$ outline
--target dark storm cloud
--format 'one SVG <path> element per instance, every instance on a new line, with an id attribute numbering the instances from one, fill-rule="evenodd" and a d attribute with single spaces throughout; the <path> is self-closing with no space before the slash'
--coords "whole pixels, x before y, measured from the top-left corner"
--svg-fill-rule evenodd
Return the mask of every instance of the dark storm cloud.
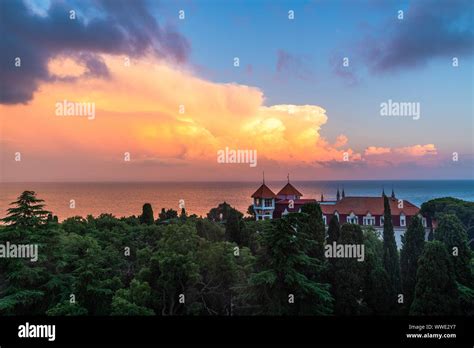
<path id="1" fill-rule="evenodd" d="M 404 20 L 397 20 L 397 10 L 393 14 L 389 24 L 382 28 L 376 28 L 359 46 L 360 53 L 371 72 L 386 72 L 404 68 L 412 68 L 424 65 L 432 59 L 445 57 L 446 58 L 465 56 L 473 53 L 474 30 L 472 23 L 472 13 L 473 5 L 472 0 L 444 0 L 442 1 L 419 1 L 411 3 L 410 7 L 404 11 Z"/>
<path id="2" fill-rule="evenodd" d="M 23 2 L 15 0 L 1 1 L 0 11 L 0 103 L 7 104 L 25 103 L 33 98 L 33 94 L 41 82 L 49 81 L 55 78 L 49 74 L 47 66 L 49 60 L 59 55 L 71 56 L 87 68 L 86 76 L 108 76 L 108 68 L 98 54 L 124 54 L 137 57 L 150 51 L 159 56 L 181 62 L 185 61 L 189 50 L 189 42 L 170 27 L 161 27 L 150 13 L 144 1 L 107 0 L 99 1 L 81 1 L 72 6 L 61 2 L 53 1 L 45 17 L 38 16 L 27 9 Z M 69 10 L 76 10 L 76 19 L 72 21 L 69 17 Z M 16 56 L 21 58 L 21 68 L 14 66 Z"/>

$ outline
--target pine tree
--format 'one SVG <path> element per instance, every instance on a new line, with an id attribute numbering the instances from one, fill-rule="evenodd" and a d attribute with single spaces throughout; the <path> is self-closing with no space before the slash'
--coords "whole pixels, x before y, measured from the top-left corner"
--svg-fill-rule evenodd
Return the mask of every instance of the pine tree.
<path id="1" fill-rule="evenodd" d="M 306 234 L 302 223 L 303 215 L 298 213 L 291 213 L 280 219 L 273 220 L 271 224 L 266 225 L 263 234 L 264 251 L 258 258 L 258 272 L 251 275 L 244 297 L 255 303 L 260 309 L 260 314 L 275 315 L 327 315 L 332 313 L 332 297 L 329 291 L 329 284 L 319 283 L 306 276 L 313 273 L 320 268 L 318 260 L 307 255 L 312 243 L 311 237 Z M 294 302 L 290 302 L 293 296 Z"/>
<path id="2" fill-rule="evenodd" d="M 444 244 L 438 241 L 426 242 L 422 255 L 419 260 L 414 299 L 410 309 L 410 315 L 454 315 L 459 314 L 459 294 L 456 286 L 454 270 L 449 258 L 449 255 Z"/>
<path id="3" fill-rule="evenodd" d="M 150 203 L 145 203 L 143 206 L 142 210 L 142 214 L 140 217 L 140 221 L 142 224 L 146 224 L 150 225 L 154 223 L 154 216 L 152 207 Z"/>
<path id="4" fill-rule="evenodd" d="M 402 236 L 402 247 L 401 251 L 400 262 L 402 286 L 406 308 L 409 309 L 413 299 L 416 282 L 416 277 L 418 266 L 418 260 L 422 253 L 425 241 L 425 232 L 420 217 L 414 216 L 404 236 Z"/>
<path id="5" fill-rule="evenodd" d="M 384 195 L 384 216 L 383 239 L 383 265 L 389 277 L 391 292 L 392 293 L 391 298 L 394 304 L 396 303 L 396 297 L 400 289 L 400 269 L 399 258 L 395 238 L 392 221 L 391 211 L 388 197 Z"/>
<path id="6" fill-rule="evenodd" d="M 459 219 L 454 214 L 443 214 L 440 220 L 438 227 L 435 231 L 435 239 L 444 243 L 450 255 L 450 258 L 453 263 L 456 276 L 456 280 L 460 283 L 472 288 L 474 288 L 473 279 L 470 268 L 471 256 L 472 253 L 467 242 L 467 234 L 464 227 Z"/>
<path id="7" fill-rule="evenodd" d="M 36 193 L 33 191 L 24 191 L 17 199 L 17 201 L 10 203 L 16 207 L 9 208 L 7 211 L 7 216 L 0 220 L 12 227 L 26 228 L 39 226 L 43 224 L 47 221 L 47 217 L 50 212 L 43 209 L 45 205 L 43 204 L 44 200 L 36 198 Z"/>

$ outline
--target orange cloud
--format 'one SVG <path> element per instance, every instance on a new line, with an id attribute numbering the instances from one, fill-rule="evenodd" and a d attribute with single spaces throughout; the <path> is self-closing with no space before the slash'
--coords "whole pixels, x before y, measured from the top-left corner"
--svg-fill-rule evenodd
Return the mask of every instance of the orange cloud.
<path id="1" fill-rule="evenodd" d="M 391 152 L 391 149 L 386 147 L 379 147 L 371 146 L 367 148 L 366 148 L 364 153 L 366 157 L 367 156 L 376 155 L 386 154 Z"/>
<path id="2" fill-rule="evenodd" d="M 259 164 L 272 163 L 277 166 L 296 165 L 311 165 L 317 162 L 343 162 L 346 153 L 351 161 L 363 161 L 361 154 L 347 147 L 348 137 L 340 134 L 332 144 L 319 133 L 328 120 L 325 109 L 315 105 L 282 105 L 264 106 L 264 93 L 258 88 L 231 83 L 226 84 L 210 82 L 198 77 L 191 71 L 155 59 L 147 58 L 127 63 L 125 57 L 102 56 L 111 76 L 106 79 L 84 75 L 80 65 L 63 58 L 49 62 L 51 71 L 60 76 L 82 76 L 74 81 L 59 80 L 42 85 L 29 105 L 0 106 L 0 112 L 8 117 L 3 117 L 4 143 L 3 152 L 22 151 L 27 158 L 40 158 L 53 164 L 49 166 L 39 163 L 43 171 L 75 171 L 79 177 L 87 170 L 99 171 L 105 178 L 117 175 L 117 166 L 123 165 L 123 154 L 129 151 L 132 161 L 122 175 L 133 176 L 133 164 L 180 166 L 184 165 L 202 169 L 204 173 L 216 173 L 224 167 L 216 165 L 217 150 L 227 148 L 257 150 Z M 55 115 L 55 104 L 64 101 L 95 103 L 95 118 Z M 396 154 L 418 156 L 437 152 L 433 144 L 394 149 Z M 144 171 L 140 166 L 140 176 L 152 179 L 161 173 L 162 169 Z M 365 155 L 387 153 L 386 148 L 370 147 L 366 148 Z M 173 178 L 181 178 L 181 173 L 168 174 Z M 226 167 L 233 174 L 237 167 Z"/>

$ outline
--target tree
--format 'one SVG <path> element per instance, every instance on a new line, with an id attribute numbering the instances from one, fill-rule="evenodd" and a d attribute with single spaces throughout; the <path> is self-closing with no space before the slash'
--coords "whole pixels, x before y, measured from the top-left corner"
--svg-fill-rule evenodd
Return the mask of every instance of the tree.
<path id="1" fill-rule="evenodd" d="M 212 208 L 207 214 L 207 218 L 211 220 L 216 221 L 226 222 L 232 212 L 236 212 L 240 217 L 239 219 L 243 218 L 243 214 L 225 202 L 224 202 L 220 204 L 216 208 Z"/>
<path id="2" fill-rule="evenodd" d="M 26 228 L 39 226 L 43 224 L 47 221 L 47 217 L 50 212 L 43 209 L 45 205 L 43 204 L 44 200 L 36 198 L 36 193 L 33 191 L 24 191 L 17 199 L 17 201 L 10 203 L 16 207 L 9 208 L 7 211 L 7 216 L 1 220 L 5 223 L 13 227 Z"/>
<path id="3" fill-rule="evenodd" d="M 313 248 L 309 251 L 308 256 L 317 258 L 320 260 L 324 259 L 325 232 L 324 223 L 322 217 L 322 212 L 319 204 L 315 203 L 310 203 L 308 204 L 304 204 L 301 208 L 301 213 L 307 214 L 305 225 L 308 230 L 308 234 L 311 239 L 315 242 Z"/>
<path id="4" fill-rule="evenodd" d="M 470 265 L 472 253 L 467 243 L 467 235 L 463 225 L 456 215 L 450 214 L 445 214 L 440 219 L 438 227 L 435 231 L 435 239 L 444 243 L 450 255 L 451 262 L 453 262 L 456 279 L 459 283 L 463 284 L 469 287 L 474 287 L 473 281 L 473 277 L 471 273 Z"/>
<path id="5" fill-rule="evenodd" d="M 242 215 L 238 211 L 234 210 L 230 210 L 226 220 L 226 229 L 225 233 L 227 241 L 238 243 L 236 244 L 241 245 L 245 242 L 241 232 L 241 219 Z"/>
<path id="6" fill-rule="evenodd" d="M 153 310 L 147 307 L 149 304 L 149 300 L 151 296 L 151 288 L 147 282 L 141 282 L 135 279 L 131 283 L 129 289 L 118 289 L 112 300 L 112 315 L 126 315 L 130 316 L 151 315 L 155 314 Z"/>
<path id="7" fill-rule="evenodd" d="M 363 297 L 364 268 L 363 263 L 358 261 L 356 258 L 342 257 L 334 259 L 333 264 L 334 275 L 333 290 L 335 301 L 334 311 L 336 315 L 358 315 L 362 314 L 364 310 L 362 301 Z M 351 224 L 343 224 L 341 228 L 339 240 L 336 243 L 343 245 L 349 244 L 356 245 L 363 245 L 363 234 L 359 225 Z"/>
<path id="8" fill-rule="evenodd" d="M 463 200 L 450 197 L 444 197 L 431 200 L 426 202 L 421 205 L 420 213 L 429 218 L 432 219 L 440 220 L 443 214 L 453 214 L 457 216 L 464 226 L 468 235 L 470 241 L 474 236 L 474 202 L 465 201 Z M 474 249 L 474 244 L 470 246 Z"/>
<path id="9" fill-rule="evenodd" d="M 395 306 L 397 293 L 400 291 L 400 268 L 398 252 L 393 228 L 391 211 L 388 197 L 384 195 L 384 215 L 383 238 L 383 265 L 389 277 L 389 282 L 391 290 L 391 299 Z"/>
<path id="10" fill-rule="evenodd" d="M 179 217 L 181 221 L 185 221 L 187 218 L 187 214 L 185 209 L 184 206 L 181 210 L 180 216 Z"/>
<path id="11" fill-rule="evenodd" d="M 406 232 L 402 238 L 402 246 L 400 260 L 401 276 L 402 286 L 404 297 L 404 302 L 408 311 L 413 300 L 416 282 L 416 277 L 418 266 L 418 261 L 423 251 L 425 240 L 425 231 L 420 218 L 414 215 Z"/>
<path id="12" fill-rule="evenodd" d="M 251 220 L 255 220 L 256 219 L 256 215 L 255 213 L 253 203 L 251 206 L 250 204 L 247 210 L 247 213 L 250 217 Z"/>
<path id="13" fill-rule="evenodd" d="M 410 308 L 410 315 L 454 315 L 459 314 L 459 294 L 456 286 L 454 270 L 452 264 L 449 259 L 449 255 L 444 244 L 438 241 L 426 242 L 422 255 L 419 260 L 414 299 Z"/>
<path id="14" fill-rule="evenodd" d="M 385 315 L 390 314 L 390 309 L 393 305 L 390 296 L 390 289 L 389 278 L 382 264 L 383 244 L 378 233 L 372 227 L 368 227 L 364 232 L 365 259 L 364 262 L 365 276 L 363 288 L 364 301 L 367 306 L 367 314 L 374 315 Z"/>
<path id="15" fill-rule="evenodd" d="M 337 242 L 339 238 L 340 234 L 340 228 L 339 221 L 336 215 L 333 215 L 331 218 L 328 229 L 328 233 L 327 242 L 328 244 L 332 244 L 335 240 Z"/>
<path id="16" fill-rule="evenodd" d="M 318 283 L 307 276 L 320 268 L 320 262 L 316 259 L 308 256 L 308 252 L 314 243 L 303 227 L 302 220 L 305 218 L 298 213 L 291 213 L 278 220 L 273 220 L 271 225 L 266 225 L 263 234 L 264 251 L 257 257 L 257 272 L 250 276 L 249 283 L 244 296 L 248 301 L 252 301 L 257 308 L 256 313 L 271 315 L 327 315 L 332 313 L 332 298 L 329 292 L 329 284 Z"/>
<path id="17" fill-rule="evenodd" d="M 150 203 L 146 203 L 143 205 L 142 212 L 142 213 L 140 217 L 140 221 L 142 224 L 146 224 L 150 225 L 154 223 L 154 216 L 152 207 Z"/>

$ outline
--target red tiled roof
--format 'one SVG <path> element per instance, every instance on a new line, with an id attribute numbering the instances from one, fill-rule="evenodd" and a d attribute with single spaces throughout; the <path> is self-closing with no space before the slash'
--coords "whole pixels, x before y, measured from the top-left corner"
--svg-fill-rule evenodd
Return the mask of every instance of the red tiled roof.
<path id="1" fill-rule="evenodd" d="M 254 198 L 276 198 L 276 195 L 264 184 L 262 184 L 252 195 L 251 197 Z"/>
<path id="2" fill-rule="evenodd" d="M 278 195 L 290 195 L 303 196 L 295 187 L 288 182 L 277 194 Z"/>
<path id="3" fill-rule="evenodd" d="M 349 214 L 352 212 L 356 215 L 365 215 L 370 212 L 371 215 L 383 215 L 384 211 L 384 202 L 383 197 L 346 197 L 333 204 L 321 204 L 321 207 L 323 214 L 332 214 L 336 211 L 340 214 Z M 403 208 L 398 208 L 398 199 L 393 199 L 389 198 L 389 202 L 392 215 L 400 215 L 402 212 L 406 215 L 412 216 L 419 214 L 419 208 L 408 201 L 403 200 Z"/>

